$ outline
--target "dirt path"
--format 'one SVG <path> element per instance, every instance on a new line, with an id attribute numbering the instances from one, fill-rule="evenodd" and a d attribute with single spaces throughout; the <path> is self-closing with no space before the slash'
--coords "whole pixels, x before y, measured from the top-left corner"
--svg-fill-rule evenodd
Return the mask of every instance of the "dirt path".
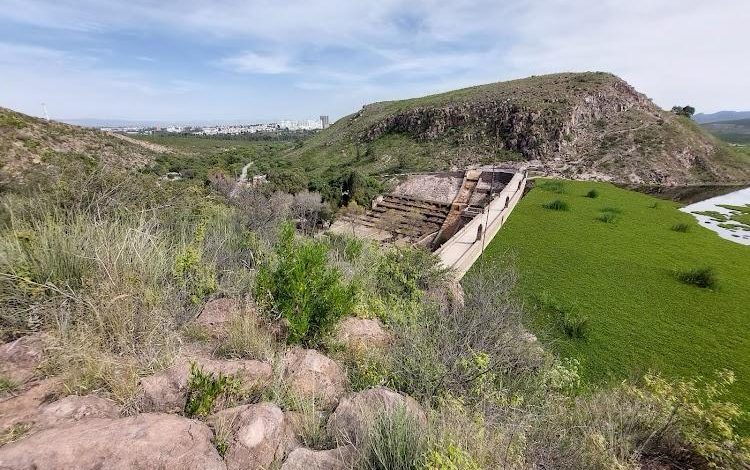
<path id="1" fill-rule="evenodd" d="M 140 146 L 146 149 L 154 152 L 163 153 L 173 153 L 173 150 L 171 148 L 161 145 L 144 141 L 142 140 L 132 138 L 122 134 L 111 132 L 106 132 L 107 134 L 117 138 L 124 141 Z"/>

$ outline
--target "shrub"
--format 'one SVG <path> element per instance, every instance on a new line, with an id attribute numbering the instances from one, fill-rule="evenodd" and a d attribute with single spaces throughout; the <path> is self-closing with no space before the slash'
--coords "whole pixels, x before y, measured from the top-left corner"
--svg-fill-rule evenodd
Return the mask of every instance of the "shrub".
<path id="1" fill-rule="evenodd" d="M 558 199 L 543 204 L 542 207 L 546 209 L 560 211 L 565 211 L 569 210 L 568 204 L 564 201 Z"/>
<path id="2" fill-rule="evenodd" d="M 599 192 L 595 189 L 590 189 L 585 195 L 585 197 L 595 199 L 593 198 L 597 198 L 599 196 Z"/>
<path id="3" fill-rule="evenodd" d="M 444 447 L 433 447 L 425 454 L 422 469 L 427 470 L 481 470 L 479 464 L 463 449 L 452 442 L 448 442 Z"/>
<path id="4" fill-rule="evenodd" d="M 711 288 L 715 287 L 717 280 L 713 268 L 709 267 L 700 267 L 677 271 L 676 276 L 678 280 L 685 284 L 692 285 L 702 288 Z"/>
<path id="5" fill-rule="evenodd" d="M 340 271 L 327 265 L 328 251 L 324 242 L 309 240 L 295 240 L 294 228 L 287 223 L 283 228 L 275 248 L 276 262 L 266 263 L 259 269 L 256 281 L 256 299 L 273 315 L 280 316 L 289 322 L 288 342 L 310 344 L 331 328 L 342 316 L 350 312 L 353 306 L 355 295 L 355 289 L 352 283 L 347 284 L 342 281 Z"/>
<path id="6" fill-rule="evenodd" d="M 206 416 L 212 412 L 218 400 L 225 403 L 237 398 L 241 392 L 240 380 L 232 376 L 227 376 L 220 373 L 216 378 L 210 373 L 205 372 L 195 363 L 192 362 L 188 382 L 188 392 L 187 401 L 185 407 L 185 413 L 187 417 Z"/>
<path id="7" fill-rule="evenodd" d="M 389 412 L 384 412 L 377 415 L 368 431 L 365 442 L 357 463 L 357 468 L 365 470 L 418 470 L 421 466 L 426 442 L 423 436 L 423 431 L 414 417 L 405 408 L 401 407 Z"/>
<path id="8" fill-rule="evenodd" d="M 689 224 L 683 223 L 677 223 L 672 226 L 670 230 L 681 233 L 685 233 L 688 232 L 690 227 Z"/>
<path id="9" fill-rule="evenodd" d="M 380 259 L 376 269 L 377 283 L 376 287 L 380 293 L 387 297 L 406 299 L 418 299 L 423 291 L 431 287 L 437 287 L 445 280 L 446 270 L 442 268 L 437 257 L 423 248 L 411 247 L 399 247 L 388 250 Z"/>
<path id="10" fill-rule="evenodd" d="M 185 291 L 188 297 L 193 304 L 198 304 L 206 297 L 217 289 L 216 272 L 215 266 L 203 259 L 203 244 L 205 236 L 205 223 L 201 223 L 198 227 L 194 238 L 191 242 L 185 245 L 177 254 L 174 261 L 173 274 L 176 280 Z"/>

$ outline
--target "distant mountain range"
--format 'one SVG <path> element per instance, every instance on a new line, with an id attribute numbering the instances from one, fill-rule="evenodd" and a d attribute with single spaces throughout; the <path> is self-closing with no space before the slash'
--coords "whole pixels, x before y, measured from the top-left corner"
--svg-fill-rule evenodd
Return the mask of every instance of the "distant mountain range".
<path id="1" fill-rule="evenodd" d="M 719 112 L 707 114 L 701 113 L 694 115 L 693 119 L 697 122 L 701 124 L 720 122 L 741 120 L 746 119 L 750 119 L 750 111 L 719 111 Z"/>

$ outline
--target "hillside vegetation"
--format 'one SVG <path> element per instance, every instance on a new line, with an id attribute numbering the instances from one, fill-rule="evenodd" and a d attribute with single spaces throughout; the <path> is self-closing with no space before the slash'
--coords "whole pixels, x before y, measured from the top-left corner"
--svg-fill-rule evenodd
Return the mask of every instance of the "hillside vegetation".
<path id="1" fill-rule="evenodd" d="M 101 164 L 120 169 L 135 169 L 142 168 L 153 162 L 162 149 L 151 149 L 98 131 L 56 122 L 49 122 L 0 107 L 0 188 L 39 177 L 43 174 L 58 174 L 61 169 L 69 167 L 72 162 L 91 168 Z"/>
<path id="2" fill-rule="evenodd" d="M 750 180 L 750 167 L 729 148 L 690 120 L 662 110 L 618 77 L 604 73 L 569 73 L 540 76 L 479 86 L 414 99 L 373 103 L 342 119 L 287 155 L 311 174 L 324 177 L 343 168 L 355 168 L 370 174 L 449 169 L 475 163 L 530 161 L 549 173 L 574 178 L 594 178 L 626 183 L 663 184 L 683 184 Z"/>
<path id="3" fill-rule="evenodd" d="M 509 259 L 514 260 L 520 275 L 519 293 L 533 309 L 527 324 L 556 351 L 579 362 L 584 379 L 590 384 L 614 383 L 643 374 L 647 370 L 661 371 L 673 377 L 711 376 L 717 371 L 728 367 L 736 373 L 737 383 L 730 394 L 750 410 L 750 326 L 747 316 L 750 299 L 747 283 L 750 278 L 750 251 L 748 247 L 725 240 L 699 225 L 693 217 L 678 210 L 677 204 L 601 183 L 549 180 L 541 180 L 519 204 L 506 225 L 489 246 L 482 261 L 473 267 L 475 274 L 490 276 L 503 270 Z M 567 210 L 551 210 L 545 207 L 556 200 Z"/>

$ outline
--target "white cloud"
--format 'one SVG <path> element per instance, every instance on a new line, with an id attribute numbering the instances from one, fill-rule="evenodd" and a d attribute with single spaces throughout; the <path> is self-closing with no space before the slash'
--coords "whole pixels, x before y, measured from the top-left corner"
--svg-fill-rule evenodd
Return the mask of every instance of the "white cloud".
<path id="1" fill-rule="evenodd" d="M 220 62 L 221 65 L 238 72 L 264 74 L 279 74 L 293 72 L 295 68 L 291 65 L 289 57 L 282 55 L 261 54 L 250 51 L 246 51 L 238 55 L 224 58 Z"/>

